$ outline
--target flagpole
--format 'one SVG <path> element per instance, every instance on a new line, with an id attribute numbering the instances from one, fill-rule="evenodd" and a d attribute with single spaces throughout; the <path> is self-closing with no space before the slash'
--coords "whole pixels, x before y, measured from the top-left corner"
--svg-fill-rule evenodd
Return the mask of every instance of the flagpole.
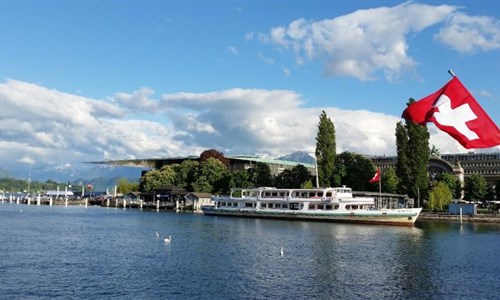
<path id="1" fill-rule="evenodd" d="M 456 77 L 455 73 L 450 69 L 449 71 L 448 69 L 448 73 L 453 77 Z"/>
<path id="2" fill-rule="evenodd" d="M 382 176 L 380 168 L 379 171 L 380 169 L 379 173 L 380 171 L 379 180 L 379 206 L 381 202 L 381 186 Z"/>

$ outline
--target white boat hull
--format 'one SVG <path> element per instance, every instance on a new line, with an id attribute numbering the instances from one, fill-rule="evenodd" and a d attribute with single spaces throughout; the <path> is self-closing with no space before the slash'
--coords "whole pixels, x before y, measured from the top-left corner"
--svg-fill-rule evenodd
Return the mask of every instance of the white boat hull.
<path id="1" fill-rule="evenodd" d="M 413 208 L 382 210 L 371 210 L 351 212 L 319 212 L 301 211 L 279 210 L 238 209 L 226 208 L 217 208 L 213 206 L 206 206 L 202 208 L 203 213 L 207 215 L 226 216 L 240 217 L 263 218 L 295 220 L 320 221 L 366 224 L 413 226 L 421 211 L 421 208 Z"/>

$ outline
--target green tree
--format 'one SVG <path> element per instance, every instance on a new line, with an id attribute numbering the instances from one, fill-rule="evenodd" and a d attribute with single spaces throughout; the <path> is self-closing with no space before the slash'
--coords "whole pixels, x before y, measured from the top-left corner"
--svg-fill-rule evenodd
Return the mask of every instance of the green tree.
<path id="1" fill-rule="evenodd" d="M 435 178 L 435 180 L 439 182 L 443 182 L 448 185 L 449 189 L 452 193 L 452 197 L 455 199 L 460 199 L 461 197 L 461 187 L 459 179 L 455 176 L 451 174 L 447 173 L 440 173 L 442 174 L 438 174 Z"/>
<path id="2" fill-rule="evenodd" d="M 378 190 L 378 184 L 375 186 L 369 182 L 376 170 L 376 169 L 371 160 L 359 154 L 345 151 L 339 154 L 336 159 L 335 168 L 335 174 L 341 174 L 340 179 L 340 184 L 350 187 L 354 190 L 361 191 Z"/>
<path id="3" fill-rule="evenodd" d="M 175 171 L 171 165 L 165 165 L 159 170 L 152 170 L 145 173 L 141 178 L 139 186 L 140 191 L 145 192 L 150 192 L 157 188 L 162 186 L 174 184 L 175 176 Z"/>
<path id="4" fill-rule="evenodd" d="M 175 179 L 175 185 L 182 187 L 188 191 L 192 192 L 195 190 L 193 185 L 197 178 L 197 173 L 199 166 L 199 162 L 192 160 L 184 160 L 181 164 L 177 164 L 173 165 L 176 174 Z"/>
<path id="5" fill-rule="evenodd" d="M 383 172 L 381 177 L 382 177 L 381 187 L 383 192 L 388 193 L 397 193 L 398 179 L 395 172 L 393 168 L 388 168 Z"/>
<path id="6" fill-rule="evenodd" d="M 408 156 L 409 152 L 409 143 L 407 131 L 402 122 L 398 122 L 396 126 L 396 137 L 397 155 L 396 174 L 399 180 L 397 189 L 399 194 L 408 194 L 411 185 L 410 166 L 410 157 Z"/>
<path id="7" fill-rule="evenodd" d="M 299 188 L 308 181 L 311 181 L 311 175 L 305 166 L 300 164 L 295 166 L 291 169 L 286 169 L 278 175 L 275 179 L 276 187 L 281 188 Z"/>
<path id="8" fill-rule="evenodd" d="M 445 206 L 450 204 L 452 199 L 452 194 L 447 184 L 443 182 L 437 182 L 429 195 L 428 207 L 432 210 L 442 210 Z"/>
<path id="9" fill-rule="evenodd" d="M 318 131 L 316 139 L 316 148 L 315 153 L 318 170 L 319 182 L 321 186 L 335 186 L 339 184 L 335 180 L 334 174 L 336 155 L 336 141 L 334 124 L 328 116 L 327 118 L 326 112 L 322 110 L 319 120 L 318 127 Z"/>
<path id="10" fill-rule="evenodd" d="M 400 121 L 396 127 L 396 142 L 398 159 L 397 163 L 396 172 L 399 182 L 398 189 L 399 193 L 406 194 L 417 201 L 417 207 L 421 207 L 422 200 L 428 198 L 429 178 L 427 168 L 430 154 L 429 141 L 430 136 L 427 127 L 416 124 L 410 121 L 406 121 L 404 126 Z M 414 99 L 409 99 L 408 106 L 415 102 Z"/>
<path id="11" fill-rule="evenodd" d="M 304 189 L 312 189 L 316 186 L 314 186 L 312 180 L 310 179 L 308 180 L 301 185 L 301 188 Z"/>
<path id="12" fill-rule="evenodd" d="M 466 200 L 473 201 L 479 201 L 484 200 L 487 192 L 487 183 L 484 177 L 478 174 L 474 174 L 469 177 L 465 177 L 464 190 L 465 194 L 464 197 Z"/>
<path id="13" fill-rule="evenodd" d="M 117 192 L 119 193 L 126 194 L 133 191 L 138 191 L 139 187 L 139 184 L 137 183 L 131 182 L 125 178 L 121 177 L 122 178 L 118 178 L 117 183 Z"/>
<path id="14" fill-rule="evenodd" d="M 258 162 L 260 163 L 256 163 L 255 167 L 248 170 L 249 174 L 250 180 L 253 184 L 254 187 L 269 187 L 274 185 L 273 181 L 273 177 L 272 177 L 270 168 L 268 164 Z"/>
<path id="15" fill-rule="evenodd" d="M 233 171 L 232 176 L 232 182 L 231 187 L 242 188 L 247 188 L 254 187 L 251 181 L 250 175 L 248 171 L 244 169 L 243 170 L 239 170 Z"/>
<path id="16" fill-rule="evenodd" d="M 226 165 L 216 158 L 211 157 L 206 160 L 201 162 L 199 168 L 198 175 L 198 179 L 203 178 L 201 179 L 202 185 L 197 179 L 197 187 L 203 186 L 203 190 L 196 189 L 196 191 L 201 192 L 207 192 L 207 187 L 205 181 L 210 185 L 210 193 L 222 193 L 226 192 L 229 188 L 229 186 L 226 186 L 227 182 L 227 174 L 229 171 Z"/>
<path id="17" fill-rule="evenodd" d="M 199 192 L 212 193 L 212 190 L 213 188 L 206 176 L 198 176 L 196 180 L 193 184 L 195 191 Z"/>

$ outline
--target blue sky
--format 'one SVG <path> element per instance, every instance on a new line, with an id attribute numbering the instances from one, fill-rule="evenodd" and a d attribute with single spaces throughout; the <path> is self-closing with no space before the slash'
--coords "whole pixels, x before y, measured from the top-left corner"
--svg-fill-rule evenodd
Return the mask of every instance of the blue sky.
<path id="1" fill-rule="evenodd" d="M 452 69 L 498 125 L 500 119 L 500 1 L 181 1 L 0 1 L 0 107 L 0 169 L 31 170 L 44 167 L 81 166 L 83 161 L 197 155 L 205 149 L 214 148 L 228 154 L 254 154 L 277 156 L 297 151 L 314 152 L 318 116 L 324 109 L 334 123 L 337 131 L 337 151 L 351 151 L 372 155 L 395 155 L 394 130 L 409 97 L 420 99 L 438 89 L 450 79 L 447 70 Z M 432 143 L 443 153 L 467 152 L 459 144 L 430 125 Z"/>

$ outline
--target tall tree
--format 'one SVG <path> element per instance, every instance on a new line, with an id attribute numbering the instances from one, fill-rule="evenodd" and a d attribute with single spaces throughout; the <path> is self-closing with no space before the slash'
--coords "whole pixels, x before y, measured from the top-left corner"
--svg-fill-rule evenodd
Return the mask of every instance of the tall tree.
<path id="1" fill-rule="evenodd" d="M 334 186 L 339 184 L 335 180 L 334 174 L 336 155 L 336 147 L 335 130 L 334 125 L 330 118 L 327 116 L 325 111 L 322 112 L 319 118 L 318 129 L 316 140 L 316 149 L 315 153 L 318 169 L 319 182 L 321 186 Z"/>
<path id="2" fill-rule="evenodd" d="M 381 187 L 383 192 L 388 193 L 397 193 L 398 179 L 393 168 L 388 168 L 383 172 L 382 177 Z"/>
<path id="3" fill-rule="evenodd" d="M 396 135 L 397 155 L 396 174 L 399 180 L 397 189 L 398 193 L 404 194 L 408 194 L 409 188 L 411 184 L 410 167 L 410 158 L 408 155 L 409 152 L 408 137 L 407 131 L 402 122 L 398 122 L 396 126 Z"/>
<path id="4" fill-rule="evenodd" d="M 473 201 L 477 201 L 484 200 L 487 192 L 487 183 L 486 179 L 482 176 L 478 174 L 474 174 L 469 177 L 465 177 L 464 190 L 465 194 L 464 197 L 466 200 Z"/>
<path id="5" fill-rule="evenodd" d="M 348 186 L 355 190 L 361 191 L 378 190 L 378 185 L 377 183 L 376 188 L 371 184 L 369 182 L 376 170 L 374 165 L 371 160 L 359 154 L 351 152 L 342 152 L 337 157 L 335 164 L 335 173 L 340 174 L 340 184 Z"/>
<path id="6" fill-rule="evenodd" d="M 399 122 L 396 128 L 396 137 L 398 160 L 397 169 L 397 173 L 400 183 L 399 192 L 407 194 L 411 198 L 415 199 L 417 207 L 421 207 L 424 199 L 428 199 L 429 187 L 429 180 L 427 168 L 430 154 L 429 141 L 430 136 L 427 127 L 416 124 L 410 121 L 405 121 L 405 127 Z M 415 99 L 410 99 L 408 105 L 414 103 Z"/>

